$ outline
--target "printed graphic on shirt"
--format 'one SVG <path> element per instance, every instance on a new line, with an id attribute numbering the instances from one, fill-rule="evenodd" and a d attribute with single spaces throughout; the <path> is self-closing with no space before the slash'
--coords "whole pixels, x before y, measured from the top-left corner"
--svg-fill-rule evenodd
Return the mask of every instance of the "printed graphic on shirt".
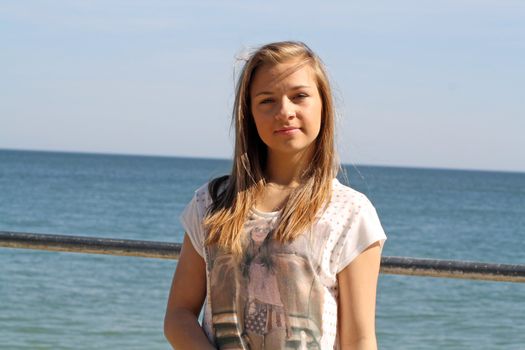
<path id="1" fill-rule="evenodd" d="M 210 300 L 212 315 L 212 325 L 216 341 L 221 349 L 320 349 L 320 339 L 322 335 L 322 321 L 323 287 L 317 278 L 309 254 L 312 250 L 306 237 L 302 235 L 290 244 L 281 244 L 272 239 L 276 218 L 264 218 L 256 216 L 246 222 L 243 255 L 240 261 L 234 259 L 232 255 L 213 247 L 207 248 L 210 283 L 214 286 L 210 293 Z"/>

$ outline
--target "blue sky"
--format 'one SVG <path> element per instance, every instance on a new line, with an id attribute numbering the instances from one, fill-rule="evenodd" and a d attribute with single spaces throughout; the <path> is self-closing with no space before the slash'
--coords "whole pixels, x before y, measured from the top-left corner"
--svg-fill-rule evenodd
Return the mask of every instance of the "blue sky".
<path id="1" fill-rule="evenodd" d="M 344 163 L 498 170 L 525 171 L 525 2 L 520 1 L 312 1 L 1 1 L 0 9 L 0 148 L 229 158 L 232 152 L 232 135 L 229 128 L 235 73 L 241 67 L 238 59 L 246 49 L 271 41 L 294 39 L 304 41 L 318 53 L 327 65 L 335 91 L 340 118 L 337 131 L 339 152 Z"/>

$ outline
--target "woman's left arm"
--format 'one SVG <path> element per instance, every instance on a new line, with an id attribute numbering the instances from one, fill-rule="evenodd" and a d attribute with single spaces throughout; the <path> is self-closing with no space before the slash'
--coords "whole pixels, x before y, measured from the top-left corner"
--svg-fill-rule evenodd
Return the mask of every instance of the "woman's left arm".
<path id="1" fill-rule="evenodd" d="M 379 242 L 375 242 L 367 248 L 337 275 L 339 287 L 339 298 L 338 315 L 340 350 L 377 350 L 377 344 L 375 330 L 375 312 L 377 283 L 378 279 L 381 256 L 381 252 Z"/>

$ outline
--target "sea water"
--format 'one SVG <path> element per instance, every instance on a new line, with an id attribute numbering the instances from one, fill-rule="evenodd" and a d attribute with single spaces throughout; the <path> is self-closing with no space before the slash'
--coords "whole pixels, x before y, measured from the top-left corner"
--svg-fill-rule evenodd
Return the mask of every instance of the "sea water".
<path id="1" fill-rule="evenodd" d="M 173 242 L 182 242 L 183 232 L 178 217 L 196 189 L 210 179 L 228 173 L 231 163 L 225 160 L 17 151 L 0 151 L 0 231 L 13 231 L 105 237 Z M 171 349 L 163 335 L 163 320 L 167 297 L 176 261 L 155 259 L 0 248 L 0 349 Z M 525 173 L 516 173 L 383 167 L 352 165 L 345 168 L 350 185 L 368 196 L 375 206 L 388 237 L 383 252 L 384 256 L 471 260 L 498 263 L 525 264 Z M 525 284 L 380 274 L 378 287 L 376 327 L 379 349 L 525 349 Z"/>

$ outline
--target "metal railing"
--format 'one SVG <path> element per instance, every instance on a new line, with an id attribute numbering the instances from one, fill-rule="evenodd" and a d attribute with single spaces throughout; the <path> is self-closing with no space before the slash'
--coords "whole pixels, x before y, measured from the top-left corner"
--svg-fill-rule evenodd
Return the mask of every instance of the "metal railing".
<path id="1" fill-rule="evenodd" d="M 179 259 L 181 244 L 164 242 L 108 238 L 46 234 L 0 231 L 0 247 L 31 249 L 54 251 L 141 257 L 165 259 Z M 469 261 L 428 259 L 388 256 L 382 256 L 380 272 L 386 274 L 455 278 L 478 280 L 513 282 L 525 282 L 525 265 L 513 264 L 499 264 Z"/>

